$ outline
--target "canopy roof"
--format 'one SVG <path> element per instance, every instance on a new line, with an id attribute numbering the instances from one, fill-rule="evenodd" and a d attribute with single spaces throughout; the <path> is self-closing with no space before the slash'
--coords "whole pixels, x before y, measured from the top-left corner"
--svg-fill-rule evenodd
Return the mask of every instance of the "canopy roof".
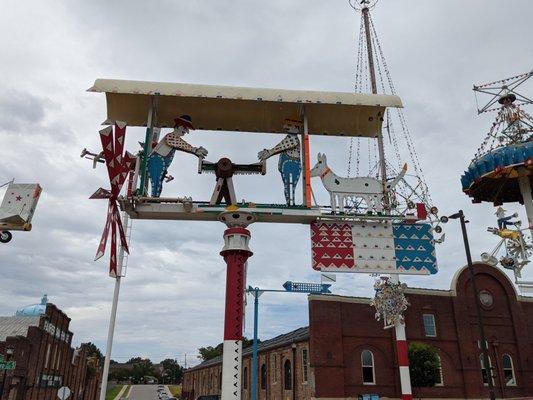
<path id="1" fill-rule="evenodd" d="M 345 136 L 360 136 L 373 137 L 380 133 L 385 107 L 403 107 L 399 96 L 336 92 L 328 92 L 251 88 L 205 85 L 98 79 L 88 91 L 106 93 L 108 121 L 125 121 L 130 126 L 146 126 L 152 96 L 157 94 L 157 126 L 166 127 L 174 127 L 173 119 L 183 114 L 191 115 L 195 129 L 251 132 L 284 133 L 283 124 L 284 119 L 302 115 L 304 107 L 308 120 L 310 134 Z"/>

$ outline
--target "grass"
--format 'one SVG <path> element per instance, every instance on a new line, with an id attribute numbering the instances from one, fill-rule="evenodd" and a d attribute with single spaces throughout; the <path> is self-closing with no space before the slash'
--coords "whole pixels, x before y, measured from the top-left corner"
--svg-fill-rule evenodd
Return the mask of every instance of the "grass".
<path id="1" fill-rule="evenodd" d="M 117 385 L 113 387 L 106 392 L 106 400 L 114 400 L 114 399 L 119 393 L 124 386 L 125 385 Z"/>
<path id="2" fill-rule="evenodd" d="M 179 398 L 181 395 L 182 390 L 182 386 L 180 385 L 168 385 L 168 387 L 173 397 Z"/>

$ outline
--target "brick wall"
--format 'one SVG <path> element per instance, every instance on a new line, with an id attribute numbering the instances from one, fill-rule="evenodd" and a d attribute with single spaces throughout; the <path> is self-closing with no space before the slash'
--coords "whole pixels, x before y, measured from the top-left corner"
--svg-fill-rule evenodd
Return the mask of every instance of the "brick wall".
<path id="1" fill-rule="evenodd" d="M 96 400 L 98 396 L 101 376 L 99 365 L 91 365 L 88 359 L 87 348 L 83 345 L 78 349 L 71 348 L 72 334 L 69 330 L 70 319 L 60 310 L 52 304 L 47 304 L 46 314 L 41 317 L 39 326 L 30 326 L 26 336 L 8 337 L 4 342 L 0 342 L 0 354 L 5 354 L 5 348 L 14 348 L 14 359 L 16 363 L 16 369 L 6 373 L 5 381 L 0 383 L 4 388 L 3 393 L 0 400 L 57 400 L 57 389 L 61 386 L 68 386 L 71 390 L 70 400 Z M 55 384 L 48 385 L 48 379 Z"/>
<path id="2" fill-rule="evenodd" d="M 401 394 L 397 364 L 394 334 L 393 330 L 384 330 L 381 322 L 375 321 L 373 308 L 369 304 L 369 299 L 315 296 L 311 296 L 309 301 L 311 362 L 315 375 L 316 386 L 314 398 L 352 398 L 362 394 L 375 393 L 383 397 L 399 398 Z M 464 268 L 455 277 L 450 291 L 408 289 L 407 294 L 410 305 L 405 316 L 407 340 L 428 343 L 437 348 L 442 364 L 443 385 L 430 388 L 423 388 L 415 392 L 415 397 L 430 398 L 479 398 L 488 397 L 487 387 L 483 385 L 479 357 L 481 351 L 478 346 L 479 332 L 469 272 Z M 533 370 L 529 361 L 533 359 L 533 299 L 518 296 L 508 278 L 499 269 L 476 263 L 475 270 L 478 290 L 490 293 L 493 299 L 493 305 L 483 308 L 482 314 L 495 376 L 496 398 L 515 398 L 533 395 Z M 361 356 L 363 350 L 370 350 L 374 357 L 375 384 L 363 384 Z M 517 385 L 511 386 L 505 384 L 503 366 L 503 354 L 509 354 L 512 358 Z M 435 316 L 436 336 L 426 336 L 423 321 L 423 314 L 431 314 Z"/>

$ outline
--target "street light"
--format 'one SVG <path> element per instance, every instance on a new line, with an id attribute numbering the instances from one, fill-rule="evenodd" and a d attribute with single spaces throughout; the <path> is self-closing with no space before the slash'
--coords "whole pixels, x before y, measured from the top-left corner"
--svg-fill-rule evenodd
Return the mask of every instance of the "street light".
<path id="1" fill-rule="evenodd" d="M 466 226 L 467 221 L 462 210 L 459 210 L 458 212 L 447 217 L 441 217 L 441 222 L 446 223 L 450 219 L 459 219 L 460 221 L 465 250 L 470 275 L 472 282 L 472 288 L 475 303 L 479 329 L 484 368 L 487 373 L 487 377 L 490 399 L 493 400 L 495 399 L 494 385 L 493 384 L 492 368 L 490 364 L 483 322 L 481 315 L 481 308 L 479 296 L 476 283 L 474 269 L 469 244 Z"/>
<path id="2" fill-rule="evenodd" d="M 254 296 L 254 328 L 252 366 L 252 393 L 251 400 L 258 400 L 257 391 L 258 347 L 258 301 L 260 296 L 265 292 L 294 293 L 321 294 L 331 294 L 330 290 L 331 284 L 287 281 L 282 285 L 285 290 L 273 289 L 262 289 L 250 286 L 245 291 Z"/>

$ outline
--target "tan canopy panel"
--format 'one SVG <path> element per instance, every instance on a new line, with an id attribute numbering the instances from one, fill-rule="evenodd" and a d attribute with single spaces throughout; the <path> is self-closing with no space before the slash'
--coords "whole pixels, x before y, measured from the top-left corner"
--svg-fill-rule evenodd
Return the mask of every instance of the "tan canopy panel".
<path id="1" fill-rule="evenodd" d="M 274 133 L 284 133 L 283 122 L 285 118 L 293 118 L 303 115 L 304 109 L 308 120 L 310 134 L 342 136 L 359 136 L 374 137 L 381 129 L 385 107 L 403 107 L 399 96 L 336 92 L 328 92 L 251 88 L 205 85 L 98 79 L 88 91 L 106 93 L 108 121 L 125 121 L 130 126 L 146 126 L 152 96 L 157 96 L 157 127 L 174 127 L 173 119 L 183 114 L 191 115 L 195 129 L 212 130 Z"/>

